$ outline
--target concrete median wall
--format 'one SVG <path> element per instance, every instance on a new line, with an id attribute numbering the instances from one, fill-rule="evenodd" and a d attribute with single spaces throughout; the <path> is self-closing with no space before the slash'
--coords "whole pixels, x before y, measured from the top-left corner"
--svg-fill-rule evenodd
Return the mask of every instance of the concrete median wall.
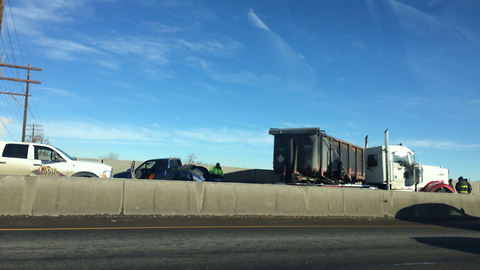
<path id="1" fill-rule="evenodd" d="M 0 215 L 29 216 L 96 215 L 259 215 L 349 217 L 395 217 L 399 218 L 468 216 L 480 217 L 480 196 L 472 195 L 404 192 L 365 189 L 257 184 L 142 180 L 52 177 L 0 176 Z"/>
<path id="2" fill-rule="evenodd" d="M 122 212 L 123 202 L 123 186 L 124 182 L 121 180 L 90 178 L 45 177 L 4 176 L 0 176 L 0 215 L 52 216 L 69 215 L 91 215 L 104 214 L 117 215 Z"/>

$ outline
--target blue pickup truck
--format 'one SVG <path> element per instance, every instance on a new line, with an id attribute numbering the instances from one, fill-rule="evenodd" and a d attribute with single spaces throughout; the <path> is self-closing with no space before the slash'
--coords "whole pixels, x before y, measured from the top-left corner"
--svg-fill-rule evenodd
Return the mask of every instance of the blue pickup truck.
<path id="1" fill-rule="evenodd" d="M 145 161 L 135 169 L 134 161 L 132 164 L 131 168 L 126 171 L 115 174 L 113 178 L 149 179 L 154 180 L 174 180 L 197 181 L 201 182 L 206 181 L 214 181 L 213 177 L 205 167 L 193 165 L 183 165 L 180 159 L 174 158 L 163 158 L 161 159 L 153 159 Z"/>

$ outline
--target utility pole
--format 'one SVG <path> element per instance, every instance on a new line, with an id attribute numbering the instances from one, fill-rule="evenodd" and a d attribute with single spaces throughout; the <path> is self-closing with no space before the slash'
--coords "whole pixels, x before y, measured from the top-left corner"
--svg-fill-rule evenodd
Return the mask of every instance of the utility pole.
<path id="1" fill-rule="evenodd" d="M 36 142 L 44 143 L 43 142 L 43 136 L 42 127 L 41 125 L 33 124 L 27 126 L 26 132 L 29 132 L 30 135 L 26 136 L 26 141 L 35 143 Z"/>
<path id="2" fill-rule="evenodd" d="M 0 66 L 2 66 L 2 73 L 0 77 L 0 80 L 4 80 L 20 82 L 25 82 L 26 84 L 26 93 L 24 94 L 8 92 L 0 92 L 0 94 L 7 94 L 11 95 L 18 103 L 14 96 L 17 95 L 26 97 L 25 98 L 25 105 L 21 107 L 25 108 L 24 109 L 24 115 L 22 133 L 22 142 L 25 142 L 26 120 L 27 120 L 28 98 L 30 95 L 29 94 L 29 85 L 30 83 L 41 84 L 41 82 L 39 81 L 34 81 L 30 80 L 30 71 L 33 70 L 38 71 L 42 71 L 42 69 L 40 68 L 31 67 L 31 63 L 27 68 L 26 66 L 12 65 L 8 64 L 0 63 Z M 23 69 L 27 69 L 28 71 L 27 80 L 11 78 L 3 77 L 3 67 L 14 68 Z"/>
<path id="3" fill-rule="evenodd" d="M 29 135 L 26 136 L 26 141 L 28 142 L 45 144 L 49 144 L 49 139 L 44 137 L 43 128 L 42 130 L 42 125 L 40 125 L 33 123 L 35 124 L 29 125 L 28 124 L 27 129 L 26 131 Z"/>
<path id="4" fill-rule="evenodd" d="M 22 142 L 25 142 L 26 122 L 27 118 L 28 100 L 29 94 L 29 83 L 42 84 L 38 81 L 30 81 L 30 70 L 42 71 L 42 68 L 37 68 L 31 67 L 30 63 L 28 67 L 23 66 L 4 64 L 5 54 L 3 60 L 0 64 L 2 67 L 0 78 L 0 80 L 5 80 L 21 82 L 26 82 L 26 94 L 22 94 L 9 92 L 0 92 L 0 94 L 9 94 L 19 103 L 14 96 L 17 95 L 25 97 L 24 114 L 22 134 Z M 27 80 L 3 77 L 3 69 L 4 67 L 24 69 L 28 70 Z M 1 32 L 2 22 L 3 18 L 4 6 L 4 0 L 0 0 L 0 34 Z"/>

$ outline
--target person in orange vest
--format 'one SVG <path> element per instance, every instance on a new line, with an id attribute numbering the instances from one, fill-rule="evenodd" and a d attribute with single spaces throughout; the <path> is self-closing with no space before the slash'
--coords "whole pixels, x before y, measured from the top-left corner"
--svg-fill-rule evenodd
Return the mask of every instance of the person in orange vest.
<path id="1" fill-rule="evenodd" d="M 216 163 L 216 165 L 211 168 L 209 172 L 213 176 L 214 180 L 215 181 L 219 182 L 224 180 L 224 175 L 222 169 L 220 165 L 220 163 Z"/>

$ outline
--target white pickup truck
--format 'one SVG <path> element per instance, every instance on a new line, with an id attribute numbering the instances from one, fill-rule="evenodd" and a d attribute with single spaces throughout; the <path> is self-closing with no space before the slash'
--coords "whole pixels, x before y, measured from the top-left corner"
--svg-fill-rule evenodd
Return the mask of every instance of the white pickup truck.
<path id="1" fill-rule="evenodd" d="M 82 161 L 78 161 L 59 149 L 49 145 L 30 143 L 0 141 L 0 175 L 25 175 L 34 176 L 38 175 L 47 176 L 89 177 L 99 177 L 110 178 L 112 174 L 112 167 L 103 163 Z"/>

